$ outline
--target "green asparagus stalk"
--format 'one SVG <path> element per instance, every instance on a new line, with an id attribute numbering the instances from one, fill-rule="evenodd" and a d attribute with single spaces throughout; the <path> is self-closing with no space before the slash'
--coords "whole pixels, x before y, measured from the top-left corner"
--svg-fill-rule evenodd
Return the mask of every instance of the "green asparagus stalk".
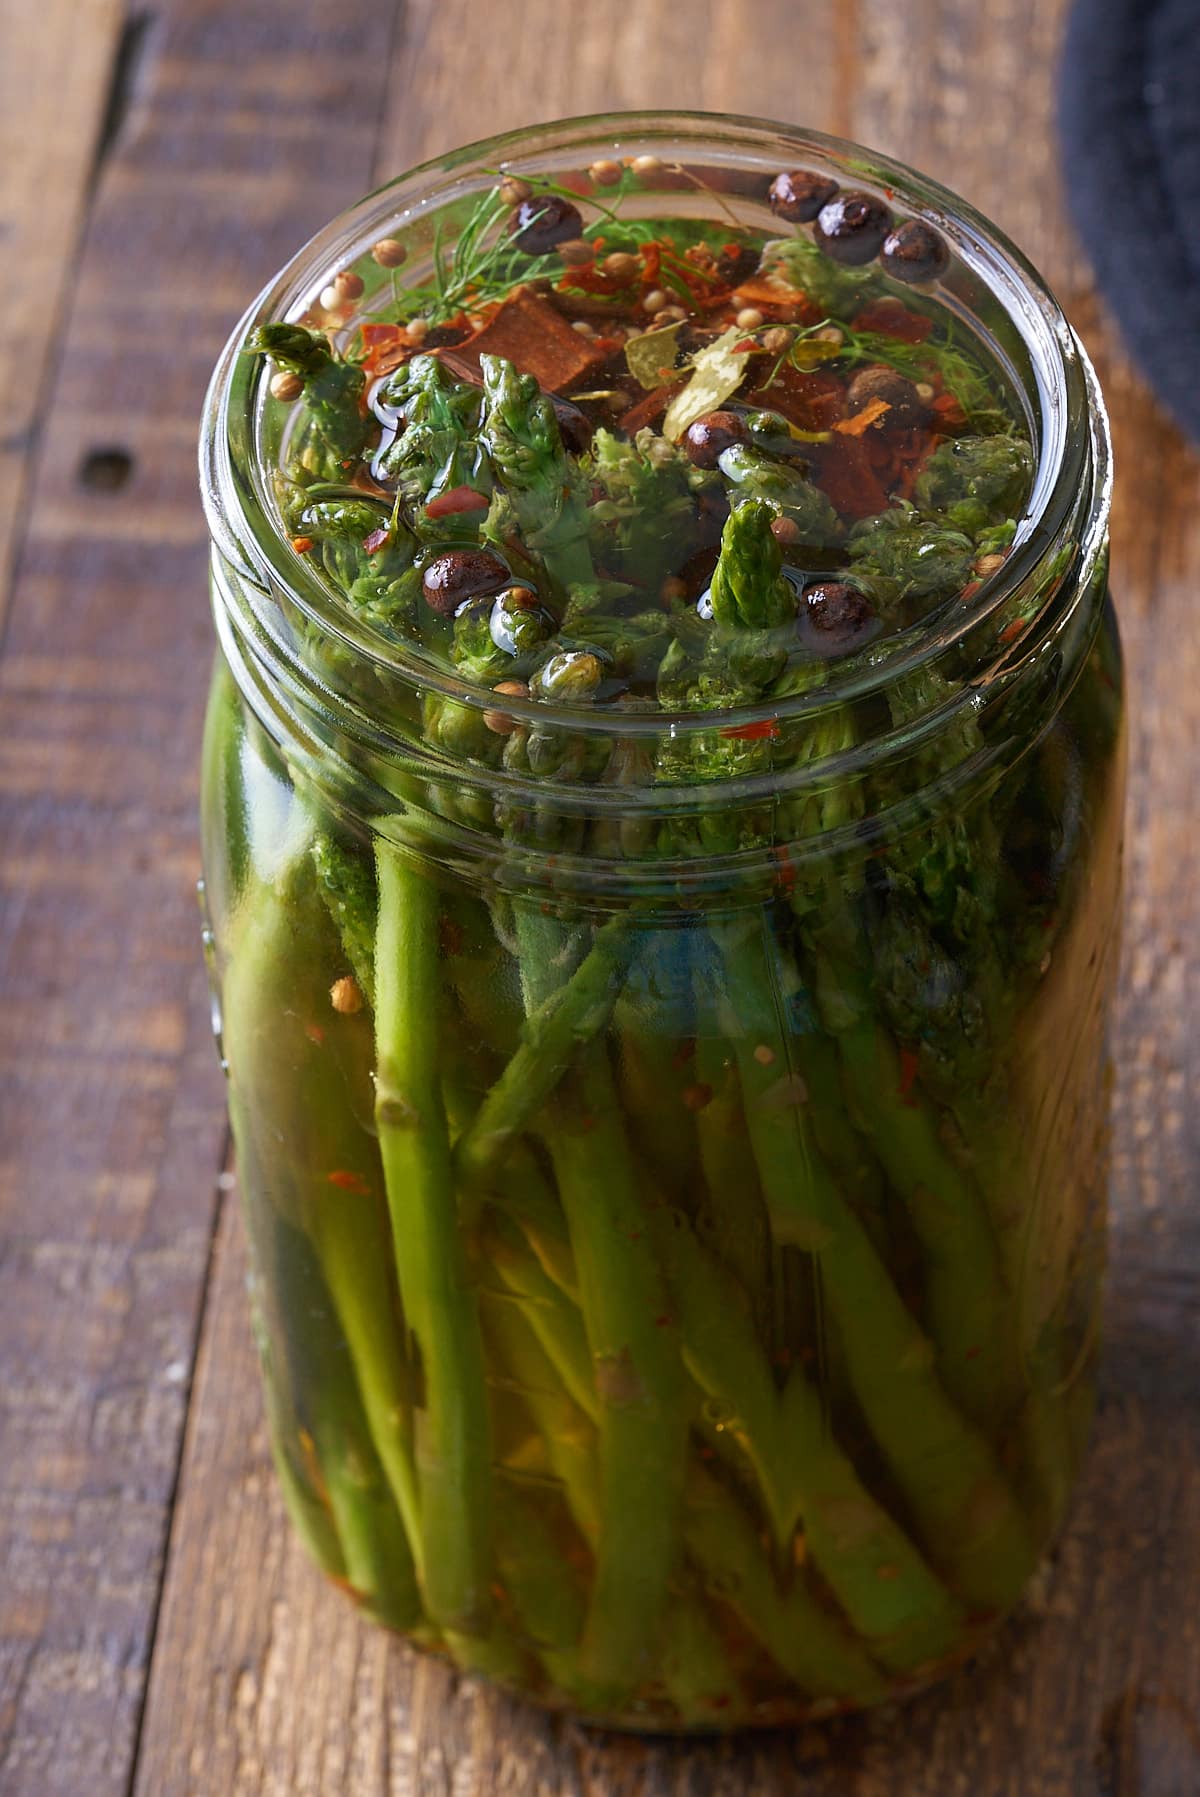
<path id="1" fill-rule="evenodd" d="M 379 909 L 375 959 L 376 1094 L 375 1109 L 402 1301 L 421 1355 L 424 1395 L 417 1446 L 422 1542 L 422 1587 L 429 1616 L 447 1629 L 485 1635 L 489 1610 L 492 1537 L 489 1423 L 479 1325 L 459 1233 L 447 1124 L 437 1077 L 438 1014 L 443 1001 L 437 970 L 437 891 L 431 880 L 414 868 L 404 855 L 380 836 L 376 850 Z"/>
<path id="2" fill-rule="evenodd" d="M 577 1049 L 594 1038 L 609 1019 L 619 983 L 636 944 L 625 919 L 617 918 L 597 932 L 592 947 L 566 984 L 554 990 L 527 1016 L 520 1045 L 480 1107 L 475 1120 L 456 1145 L 455 1162 L 459 1177 L 467 1184 L 478 1181 L 542 1107 L 563 1076 Z"/>
<path id="3" fill-rule="evenodd" d="M 931 1345 L 903 1303 L 860 1222 L 843 1202 L 816 1148 L 803 1085 L 775 1004 L 770 945 L 759 940 L 766 925 L 723 925 L 716 933 L 725 968 L 729 1001 L 729 1035 L 735 1043 L 754 1153 L 776 1239 L 813 1255 L 824 1300 L 835 1324 L 858 1401 L 917 1519 L 927 1552 L 965 1600 L 982 1608 L 1009 1608 L 1033 1567 L 1034 1553 L 1023 1518 L 983 1438 L 958 1413 L 935 1374 Z M 755 1053 L 768 1048 L 770 1060 Z"/>
<path id="4" fill-rule="evenodd" d="M 540 1344 L 527 1317 L 496 1294 L 484 1294 L 484 1317 L 490 1348 L 527 1408 L 539 1447 L 546 1453 L 576 1526 L 594 1553 L 601 1531 L 598 1449 L 595 1427 L 562 1390 L 560 1361 L 553 1331 L 543 1332 L 546 1347 Z M 737 1672 L 715 1628 L 699 1591 L 687 1589 L 670 1605 L 665 1625 L 661 1675 L 667 1694 L 683 1724 L 720 1723 L 727 1710 L 733 1710 L 742 1696 Z M 527 1589 L 522 1568 L 509 1565 L 506 1572 L 517 1609 L 531 1618 L 544 1600 L 565 1623 L 561 1587 L 574 1588 L 576 1573 L 551 1546 L 544 1526 L 534 1536 L 524 1535 L 525 1561 L 538 1557 L 542 1575 L 554 1588 L 543 1601 Z M 540 1655 L 561 1690 L 586 1702 L 594 1693 L 582 1682 L 578 1659 L 560 1651 L 552 1662 L 547 1652 Z M 565 1628 L 557 1640 L 561 1649 L 577 1637 Z M 552 1634 L 543 1622 L 543 1641 Z"/>
<path id="5" fill-rule="evenodd" d="M 600 1480 L 595 1427 L 569 1396 L 552 1357 L 535 1334 L 525 1311 L 511 1302 L 507 1293 L 481 1288 L 482 1314 L 490 1355 L 506 1389 L 517 1393 L 530 1425 L 529 1452 L 522 1456 L 520 1468 L 533 1481 L 556 1480 L 571 1516 L 583 1540 L 594 1551 L 601 1529 Z"/>
<path id="6" fill-rule="evenodd" d="M 711 1587 L 742 1618 L 780 1666 L 809 1697 L 862 1705 L 877 1701 L 886 1694 L 886 1683 L 866 1652 L 840 1620 L 822 1607 L 799 1574 L 786 1594 L 777 1587 L 764 1548 L 748 1519 L 712 1476 L 694 1467 L 689 1476 L 684 1528 L 688 1548 L 705 1567 Z"/>
<path id="7" fill-rule="evenodd" d="M 690 1208 L 699 1191 L 699 1149 L 695 1116 L 703 1095 L 694 1066 L 693 1011 L 687 929 L 671 931 L 647 932 L 642 952 L 635 960 L 614 1007 L 613 1018 L 617 1084 L 631 1140 L 640 1165 L 652 1172 L 657 1191 Z"/>
<path id="8" fill-rule="evenodd" d="M 646 1231 L 644 1213 L 605 1049 L 594 1041 L 583 1049 L 563 1090 L 566 1103 L 541 1117 L 540 1128 L 553 1162 L 576 1260 L 582 1306 L 600 1408 L 601 1533 L 582 1652 L 582 1666 L 603 1708 L 613 1709 L 652 1667 L 671 1576 L 680 1552 L 678 1521 L 685 1477 L 688 1415 L 686 1388 L 664 1282 Z M 545 1003 L 555 981 L 570 977 L 573 943 L 558 921 L 523 905 L 517 913 L 522 976 L 529 1011 Z"/>
<path id="9" fill-rule="evenodd" d="M 897 1051 L 868 1009 L 864 991 L 844 958 L 835 961 L 829 947 L 830 933 L 823 930 L 818 939 L 817 1001 L 838 1045 L 856 1117 L 869 1136 L 894 1188 L 907 1200 L 908 1213 L 923 1250 L 925 1297 L 942 1380 L 965 1413 L 989 1430 L 1013 1414 L 1021 1399 L 1022 1379 L 1017 1357 L 1011 1298 L 1004 1285 L 996 1239 L 979 1195 L 942 1147 L 920 1093 L 906 1087 Z"/>
<path id="10" fill-rule="evenodd" d="M 556 1371 L 570 1397 L 593 1422 L 597 1419 L 599 1409 L 589 1347 L 578 1309 L 546 1273 L 502 1215 L 496 1215 L 493 1225 L 486 1235 L 483 1246 L 490 1269 L 521 1308 L 533 1332 L 555 1362 Z"/>
<path id="11" fill-rule="evenodd" d="M 376 1453 L 354 1373 L 340 1348 L 338 1315 L 310 1237 L 281 1214 L 264 1213 L 251 1218 L 252 1257 L 261 1270 L 257 1326 L 267 1391 L 267 1409 L 274 1456 L 281 1469 L 285 1498 L 302 1537 L 321 1565 L 344 1583 L 358 1602 L 378 1619 L 400 1629 L 414 1630 L 422 1621 L 410 1548 Z M 254 1119 L 235 1103 L 234 1114 L 244 1183 L 261 1178 L 262 1164 Z M 290 1176 L 288 1165 L 277 1166 L 271 1184 L 277 1193 Z"/>
<path id="12" fill-rule="evenodd" d="M 602 1049 L 594 1044 L 584 1051 L 580 1072 L 568 1086 L 579 1121 L 554 1125 L 546 1132 L 574 1249 L 600 1407 L 601 1504 L 603 1519 L 583 1653 L 584 1671 L 613 1708 L 651 1665 L 670 1579 L 679 1551 L 678 1517 L 686 1473 L 687 1411 L 684 1382 L 665 1287 L 651 1251 L 610 1072 Z M 598 1165 L 605 1169 L 603 1183 L 595 1179 Z"/>
<path id="13" fill-rule="evenodd" d="M 820 1398 L 802 1369 L 795 1368 L 782 1395 L 778 1392 L 762 1349 L 725 1273 L 700 1246 L 685 1223 L 670 1230 L 667 1251 L 688 1370 L 724 1414 L 723 1429 L 740 1443 L 759 1478 L 779 1546 L 790 1550 L 798 1522 L 809 1553 L 876 1661 L 893 1671 L 909 1672 L 948 1653 L 962 1628 L 962 1610 L 892 1518 L 864 1487 L 849 1459 L 837 1443 Z"/>
<path id="14" fill-rule="evenodd" d="M 420 1554 L 415 1482 L 406 1430 L 412 1410 L 406 1372 L 396 1341 L 393 1295 L 387 1278 L 379 1156 L 351 1101 L 357 1086 L 363 1113 L 369 1114 L 369 1042 L 353 1017 L 338 1016 L 321 986 L 321 971 L 332 959 L 323 913 L 313 887 L 309 863 L 303 853 L 272 888 L 256 885 L 245 897 L 222 994 L 223 1025 L 235 1121 L 243 1105 L 272 1120 L 283 1137 L 268 1159 L 280 1171 L 262 1183 L 263 1190 L 285 1196 L 315 1248 L 358 1379 L 375 1446 L 403 1517 L 413 1558 Z M 248 1108 L 239 1133 L 242 1152 L 248 1154 L 255 1137 Z"/>

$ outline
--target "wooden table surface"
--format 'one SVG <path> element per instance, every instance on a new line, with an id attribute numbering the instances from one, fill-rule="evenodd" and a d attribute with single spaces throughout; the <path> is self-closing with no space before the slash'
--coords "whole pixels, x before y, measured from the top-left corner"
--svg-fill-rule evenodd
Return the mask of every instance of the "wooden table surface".
<path id="1" fill-rule="evenodd" d="M 1186 1797 L 1200 1791 L 1200 1265 L 1196 774 L 1200 712 L 1200 488 L 1198 465 L 1131 371 L 1091 289 L 1057 183 L 1051 107 L 1061 0 L 230 0 L 14 0 L 0 9 L 0 994 L 0 1792 L 6 1797 L 700 1797 L 785 1792 L 807 1797 Z M 1128 914 L 1116 1086 L 1113 1258 L 1103 1402 L 1086 1479 L 1051 1577 L 987 1662 L 901 1714 L 707 1747 L 599 1737 L 457 1680 L 366 1625 L 301 1559 L 274 1488 L 244 1299 L 244 1255 L 197 939 L 196 761 L 211 637 L 193 447 L 207 371 L 248 297 L 314 228 L 374 184 L 423 156 L 523 120 L 654 104 L 749 111 L 843 132 L 903 157 L 955 186 L 1011 232 L 1050 277 L 1097 359 L 1114 418 L 1119 475 L 1114 578 L 1129 657 L 1133 707 Z"/>

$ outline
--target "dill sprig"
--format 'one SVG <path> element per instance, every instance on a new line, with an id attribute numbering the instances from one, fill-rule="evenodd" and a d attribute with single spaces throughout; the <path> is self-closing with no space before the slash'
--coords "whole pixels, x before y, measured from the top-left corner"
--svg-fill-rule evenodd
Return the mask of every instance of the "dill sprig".
<path id="1" fill-rule="evenodd" d="M 772 371 L 772 380 L 785 360 L 803 371 L 824 365 L 843 367 L 877 363 L 889 366 L 916 383 L 939 373 L 945 390 L 953 395 L 972 424 L 986 433 L 1012 429 L 1014 421 L 996 405 L 996 393 L 976 355 L 954 340 L 952 325 L 943 334 L 911 344 L 882 332 L 858 329 L 841 318 L 826 316 L 798 333 Z M 841 333 L 842 342 L 835 342 L 820 335 L 832 326 Z"/>
<path id="2" fill-rule="evenodd" d="M 443 322 L 469 306 L 475 309 L 504 299 L 516 284 L 561 273 L 561 260 L 553 254 L 531 257 L 510 238 L 506 227 L 512 211 L 494 187 L 479 197 L 466 216 L 451 246 L 445 241 L 444 215 L 439 215 L 433 228 L 431 277 L 426 282 L 403 287 L 397 296 L 401 318 L 423 316 L 431 325 Z"/>

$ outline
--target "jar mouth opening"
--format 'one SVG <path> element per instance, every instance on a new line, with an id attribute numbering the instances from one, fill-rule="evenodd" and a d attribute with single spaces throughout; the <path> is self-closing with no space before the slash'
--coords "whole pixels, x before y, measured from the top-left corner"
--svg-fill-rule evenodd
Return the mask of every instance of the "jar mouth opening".
<path id="1" fill-rule="evenodd" d="M 586 157 L 673 152 L 679 161 L 708 155 L 727 168 L 764 175 L 800 159 L 899 199 L 907 214 L 927 220 L 946 237 L 973 290 L 1014 331 L 1024 365 L 1021 371 L 972 318 L 971 331 L 1006 367 L 1026 410 L 1035 459 L 1032 489 L 1006 561 L 970 597 L 945 600 L 923 619 L 851 657 L 828 664 L 824 683 L 804 693 L 707 710 L 595 707 L 505 696 L 505 709 L 518 723 L 575 733 L 660 738 L 665 733 L 742 729 L 768 718 L 786 720 L 862 697 L 945 655 L 969 638 L 992 644 L 980 654 L 971 685 L 980 686 L 1009 674 L 1032 653 L 1069 598 L 1083 590 L 1104 549 L 1111 486 L 1110 445 L 1103 403 L 1087 356 L 1042 277 L 1004 234 L 950 190 L 895 161 L 842 139 L 750 117 L 686 111 L 653 111 L 584 116 L 511 131 L 425 162 L 379 188 L 310 239 L 251 304 L 227 344 L 209 386 L 201 445 L 201 484 L 210 531 L 220 552 L 257 587 L 280 594 L 372 673 L 477 709 L 496 703 L 491 688 L 466 680 L 355 619 L 335 598 L 318 573 L 293 552 L 276 509 L 272 466 L 262 453 L 261 424 L 267 381 L 264 359 L 243 353 L 248 336 L 258 325 L 304 312 L 332 268 L 347 265 L 383 235 L 490 183 L 499 167 L 518 175 Z M 1039 618 L 1008 643 L 987 632 L 988 621 L 1045 581 L 1047 567 L 1068 545 L 1073 550 L 1074 578 L 1048 593 Z M 949 308 L 971 318 L 966 300 Z"/>

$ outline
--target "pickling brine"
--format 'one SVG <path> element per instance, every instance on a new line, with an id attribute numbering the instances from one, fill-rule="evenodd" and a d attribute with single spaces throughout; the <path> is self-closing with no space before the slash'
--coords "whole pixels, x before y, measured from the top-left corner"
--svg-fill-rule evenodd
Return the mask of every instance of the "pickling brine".
<path id="1" fill-rule="evenodd" d="M 1104 585 L 1109 447 L 1088 363 L 1037 277 L 993 230 L 941 189 L 846 144 L 738 121 L 651 115 L 539 128 L 414 172 L 329 227 L 254 305 L 216 372 L 205 441 L 219 653 L 205 742 L 204 867 L 271 1439 L 290 1514 L 316 1560 L 373 1616 L 459 1666 L 597 1722 L 681 1731 L 791 1722 L 906 1694 L 958 1664 L 1013 1608 L 1060 1525 L 1088 1434 L 1104 1251 L 1107 1021 L 1119 901 L 1123 766 L 1119 650 Z"/>

